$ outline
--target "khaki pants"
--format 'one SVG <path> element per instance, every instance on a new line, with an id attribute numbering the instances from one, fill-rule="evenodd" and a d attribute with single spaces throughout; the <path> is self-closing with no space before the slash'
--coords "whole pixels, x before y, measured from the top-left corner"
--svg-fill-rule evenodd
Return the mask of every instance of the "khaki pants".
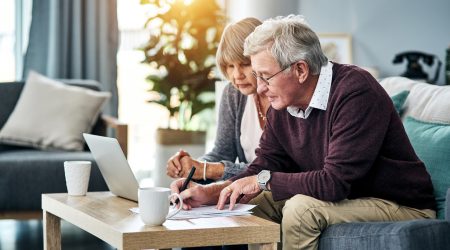
<path id="1" fill-rule="evenodd" d="M 435 211 L 427 209 L 423 210 L 416 209 L 399 205 L 393 202 L 377 198 L 362 198 L 349 200 L 345 200 L 338 202 L 326 202 L 304 195 L 296 195 L 289 199 L 275 202 L 272 197 L 271 192 L 263 192 L 249 202 L 253 204 L 259 205 L 252 210 L 255 215 L 281 224 L 283 249 L 318 249 L 318 240 L 321 232 L 331 225 L 340 223 L 351 222 L 396 221 L 435 218 Z"/>

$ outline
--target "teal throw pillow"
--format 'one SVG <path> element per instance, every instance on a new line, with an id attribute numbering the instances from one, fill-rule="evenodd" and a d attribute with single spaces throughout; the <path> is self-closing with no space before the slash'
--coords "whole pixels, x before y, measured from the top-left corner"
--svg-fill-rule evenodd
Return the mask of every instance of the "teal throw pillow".
<path id="1" fill-rule="evenodd" d="M 450 188 L 450 125 L 433 123 L 417 120 L 411 117 L 407 117 L 404 122 L 404 126 L 410 140 L 418 156 L 424 163 L 431 178 L 437 203 L 437 218 L 444 219 L 445 213 L 445 201 L 447 189 Z"/>
<path id="2" fill-rule="evenodd" d="M 397 112 L 397 113 L 401 115 L 403 106 L 405 102 L 408 95 L 409 95 L 410 91 L 406 90 L 403 91 L 395 95 L 391 96 L 391 98 L 393 102 L 395 108 Z"/>

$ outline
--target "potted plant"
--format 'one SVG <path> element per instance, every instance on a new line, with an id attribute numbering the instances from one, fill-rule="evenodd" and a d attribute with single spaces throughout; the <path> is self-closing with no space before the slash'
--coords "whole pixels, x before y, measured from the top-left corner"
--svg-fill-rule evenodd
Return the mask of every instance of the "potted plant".
<path id="1" fill-rule="evenodd" d="M 215 55 L 223 28 L 224 17 L 221 9 L 215 1 L 207 0 L 193 0 L 189 2 L 180 0 L 141 0 L 142 4 L 152 5 L 157 11 L 149 17 L 145 25 L 151 32 L 150 38 L 143 48 L 145 55 L 144 63 L 149 64 L 154 69 L 147 79 L 150 84 L 150 90 L 157 93 L 156 98 L 149 101 L 163 105 L 169 112 L 172 124 L 167 127 L 176 128 L 182 130 L 196 130 L 190 123 L 193 117 L 205 109 L 214 107 L 214 100 L 208 100 L 201 94 L 214 93 L 214 82 L 217 80 L 212 73 L 215 63 Z"/>
<path id="2" fill-rule="evenodd" d="M 144 63 L 148 64 L 153 69 L 147 78 L 150 85 L 150 91 L 154 93 L 155 98 L 148 101 L 164 106 L 169 112 L 170 118 L 166 128 L 157 129 L 157 145 L 173 146 L 177 151 L 183 145 L 197 144 L 203 147 L 198 151 L 203 155 L 206 135 L 205 131 L 196 131 L 200 128 L 192 123 L 194 117 L 204 110 L 214 107 L 214 84 L 217 79 L 212 72 L 215 65 L 215 56 L 225 21 L 222 9 L 214 0 L 141 0 L 141 4 L 148 5 L 153 8 L 154 14 L 149 17 L 145 25 L 150 31 L 151 35 L 143 48 L 145 55 Z M 170 148 L 164 152 L 157 152 L 158 156 L 165 162 L 174 150 Z"/>

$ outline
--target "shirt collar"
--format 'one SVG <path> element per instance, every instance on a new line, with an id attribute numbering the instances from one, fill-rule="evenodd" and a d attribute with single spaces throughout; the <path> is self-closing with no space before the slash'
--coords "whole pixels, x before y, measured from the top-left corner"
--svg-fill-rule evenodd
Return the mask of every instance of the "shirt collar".
<path id="1" fill-rule="evenodd" d="M 307 108 L 303 112 L 299 107 L 291 106 L 287 107 L 287 110 L 292 116 L 300 118 L 307 119 L 313 108 L 322 110 L 326 110 L 328 102 L 329 95 L 331 87 L 332 77 L 332 68 L 333 64 L 330 62 L 328 62 L 327 65 L 322 67 L 320 72 L 319 79 L 310 102 Z"/>

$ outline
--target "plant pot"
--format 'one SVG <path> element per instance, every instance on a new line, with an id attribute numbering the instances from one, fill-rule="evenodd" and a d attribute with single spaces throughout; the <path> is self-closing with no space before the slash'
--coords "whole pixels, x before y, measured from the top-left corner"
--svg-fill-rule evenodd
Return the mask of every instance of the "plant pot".
<path id="1" fill-rule="evenodd" d="M 162 129 L 158 129 L 156 134 L 155 161 L 155 167 L 152 175 L 155 186 L 162 187 L 169 187 L 171 183 L 174 179 L 167 176 L 166 171 L 168 159 L 181 149 L 187 152 L 195 159 L 201 156 L 205 153 L 206 133 L 205 131 L 190 131 L 167 129 Z"/>

